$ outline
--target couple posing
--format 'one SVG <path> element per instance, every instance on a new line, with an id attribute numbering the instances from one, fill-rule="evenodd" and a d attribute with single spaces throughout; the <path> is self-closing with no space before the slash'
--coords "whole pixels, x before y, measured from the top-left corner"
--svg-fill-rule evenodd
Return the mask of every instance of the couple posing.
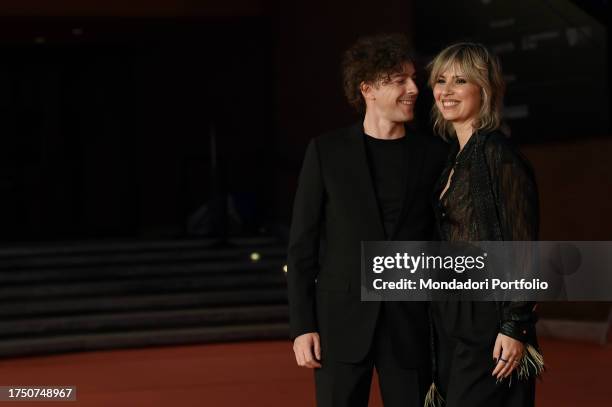
<path id="1" fill-rule="evenodd" d="M 542 370 L 542 360 L 536 349 L 534 303 L 454 302 L 423 303 L 413 302 L 361 302 L 361 241 L 388 240 L 421 241 L 439 239 L 454 241 L 508 240 L 537 240 L 538 202 L 534 176 L 529 166 L 511 142 L 499 132 L 500 112 L 504 86 L 498 60 L 479 44 L 461 43 L 446 48 L 431 62 L 429 83 L 435 99 L 433 111 L 435 129 L 451 146 L 437 138 L 422 136 L 409 127 L 419 89 L 415 83 L 415 69 L 406 38 L 400 35 L 384 35 L 360 39 L 345 54 L 343 63 L 344 89 L 349 102 L 362 114 L 363 119 L 354 126 L 312 139 L 306 152 L 295 200 L 288 254 L 288 282 L 291 332 L 297 365 L 314 369 L 317 405 L 333 407 L 367 407 L 373 368 L 377 370 L 384 406 L 406 407 L 441 404 L 452 407 L 534 406 L 535 378 Z"/>

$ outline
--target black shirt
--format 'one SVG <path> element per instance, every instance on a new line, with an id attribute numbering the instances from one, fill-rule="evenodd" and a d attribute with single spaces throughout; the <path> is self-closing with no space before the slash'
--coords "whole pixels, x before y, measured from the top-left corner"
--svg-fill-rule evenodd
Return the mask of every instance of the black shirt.
<path id="1" fill-rule="evenodd" d="M 372 178 L 380 212 L 387 238 L 391 235 L 394 226 L 400 214 L 403 196 L 405 189 L 406 176 L 405 172 L 406 166 L 405 147 L 404 145 L 406 136 L 399 139 L 388 140 L 375 138 L 366 134 L 366 145 Z"/>
<path id="2" fill-rule="evenodd" d="M 501 229 L 503 240 L 536 240 L 539 221 L 539 211 L 537 187 L 531 166 L 515 145 L 498 131 L 490 134 L 475 133 L 460 152 L 457 140 L 453 141 L 448 163 L 440 178 L 436 188 L 436 203 L 434 207 L 442 240 L 452 241 L 472 241 L 495 240 L 490 219 L 494 219 Z M 490 211 L 480 215 L 477 204 L 481 203 L 491 199 Z M 449 187 L 440 199 L 440 194 L 446 185 L 450 171 L 455 168 Z M 484 170 L 484 174 L 480 175 L 480 165 Z M 488 180 L 487 185 L 482 184 L 483 179 Z"/>
<path id="3" fill-rule="evenodd" d="M 454 140 L 453 148 L 446 167 L 440 179 L 436 189 L 437 205 L 435 209 L 439 214 L 439 230 L 443 240 L 456 241 L 484 240 L 478 228 L 478 223 L 475 218 L 472 194 L 470 192 L 470 173 L 472 165 L 471 159 L 474 154 L 476 137 L 471 137 L 462 150 L 457 153 L 458 145 Z M 451 170 L 454 170 L 449 186 L 444 195 L 440 196 L 448 180 Z"/>

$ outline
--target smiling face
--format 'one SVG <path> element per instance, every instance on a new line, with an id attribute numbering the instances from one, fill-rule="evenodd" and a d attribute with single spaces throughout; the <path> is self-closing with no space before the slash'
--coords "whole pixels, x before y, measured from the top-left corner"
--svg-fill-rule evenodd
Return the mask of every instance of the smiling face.
<path id="1" fill-rule="evenodd" d="M 478 118 L 482 103 L 481 90 L 480 86 L 468 80 L 464 73 L 455 66 L 451 66 L 439 74 L 434 84 L 433 91 L 435 102 L 438 109 L 446 121 L 453 123 L 454 125 L 471 124 L 475 122 Z"/>
<path id="2" fill-rule="evenodd" d="M 413 120 L 414 116 L 414 106 L 418 93 L 418 89 L 415 82 L 416 78 L 414 65 L 411 63 L 404 63 L 400 72 L 391 74 L 389 77 L 382 80 L 375 84 L 362 84 L 362 93 L 366 102 L 366 112 L 380 119 L 394 123 L 403 123 Z"/>

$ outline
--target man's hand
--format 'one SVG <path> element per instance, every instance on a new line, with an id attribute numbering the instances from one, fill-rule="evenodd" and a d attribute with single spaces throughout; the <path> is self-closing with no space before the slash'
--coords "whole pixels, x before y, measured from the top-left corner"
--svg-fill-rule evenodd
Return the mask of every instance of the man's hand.
<path id="1" fill-rule="evenodd" d="M 303 334 L 295 338 L 293 348 L 297 364 L 302 367 L 311 368 L 320 368 L 321 353 L 319 333 L 314 332 Z"/>
<path id="2" fill-rule="evenodd" d="M 496 365 L 491 375 L 494 376 L 499 380 L 506 378 L 519 366 L 524 352 L 524 347 L 523 343 L 500 333 L 497 337 L 493 352 L 493 357 L 496 362 Z"/>

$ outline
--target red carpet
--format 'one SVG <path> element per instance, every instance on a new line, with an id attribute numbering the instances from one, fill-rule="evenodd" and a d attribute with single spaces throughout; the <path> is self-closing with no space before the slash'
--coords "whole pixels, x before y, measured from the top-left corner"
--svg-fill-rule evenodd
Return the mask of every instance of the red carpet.
<path id="1" fill-rule="evenodd" d="M 314 406 L 312 371 L 295 367 L 290 342 L 259 342 L 113 351 L 6 360 L 0 361 L 0 385 L 77 385 L 77 402 L 66 402 L 70 406 L 112 407 L 119 406 L 166 406 L 257 407 Z M 538 386 L 538 407 L 606 407 L 612 404 L 612 345 L 603 346 L 546 340 L 541 342 L 549 369 Z M 39 406 L 49 404 L 45 402 L 0 402 L 0 406 Z M 372 393 L 370 406 L 382 406 L 377 389 Z"/>

